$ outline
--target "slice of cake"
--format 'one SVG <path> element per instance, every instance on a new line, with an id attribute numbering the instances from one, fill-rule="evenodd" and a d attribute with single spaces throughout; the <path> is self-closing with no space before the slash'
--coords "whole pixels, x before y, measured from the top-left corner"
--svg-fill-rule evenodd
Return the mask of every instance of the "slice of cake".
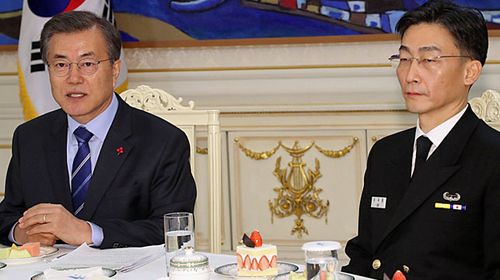
<path id="1" fill-rule="evenodd" d="M 277 248 L 275 245 L 267 244 L 263 244 L 259 231 L 254 230 L 249 238 L 245 233 L 243 236 L 243 245 L 239 245 L 236 250 L 237 264 L 237 272 L 238 276 L 274 276 L 278 274 L 277 263 Z"/>

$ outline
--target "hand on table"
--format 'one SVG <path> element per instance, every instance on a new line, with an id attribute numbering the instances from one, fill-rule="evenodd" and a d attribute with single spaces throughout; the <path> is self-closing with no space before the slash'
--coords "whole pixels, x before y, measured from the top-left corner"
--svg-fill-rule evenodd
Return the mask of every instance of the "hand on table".
<path id="1" fill-rule="evenodd" d="M 25 211 L 23 215 L 19 220 L 17 228 L 26 234 L 26 240 L 44 240 L 44 242 L 54 242 L 59 239 L 70 245 L 80 245 L 84 243 L 92 244 L 92 235 L 90 225 L 85 221 L 77 218 L 60 204 L 55 204 L 43 203 L 34 206 Z M 14 237 L 20 242 L 18 239 L 18 234 Z M 20 236 L 22 240 L 22 232 Z"/>
<path id="2" fill-rule="evenodd" d="M 17 243 L 23 244 L 29 242 L 40 242 L 42 246 L 43 245 L 50 246 L 54 245 L 58 239 L 56 236 L 50 233 L 44 233 L 29 235 L 25 232 L 31 228 L 24 229 L 20 229 L 19 224 L 15 226 L 14 233 L 14 239 L 15 239 Z"/>

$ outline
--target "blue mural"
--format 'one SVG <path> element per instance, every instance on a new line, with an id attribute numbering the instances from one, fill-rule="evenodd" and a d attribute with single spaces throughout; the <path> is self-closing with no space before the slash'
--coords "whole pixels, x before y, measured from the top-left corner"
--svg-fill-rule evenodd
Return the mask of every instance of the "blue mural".
<path id="1" fill-rule="evenodd" d="M 393 33 L 396 23 L 405 11 L 414 9 L 428 0 L 374 0 L 356 1 L 336 0 L 140 0 L 112 0 L 113 9 L 124 41 L 146 41 L 235 39 L 248 38 L 267 38 L 372 34 Z M 0 45 L 17 44 L 21 19 L 22 0 L 1 0 L 0 5 Z M 458 4 L 479 9 L 483 14 L 490 29 L 500 29 L 500 0 L 455 0 Z M 159 30 L 151 31 L 152 26 Z M 55 7 L 46 11 L 59 9 Z"/>

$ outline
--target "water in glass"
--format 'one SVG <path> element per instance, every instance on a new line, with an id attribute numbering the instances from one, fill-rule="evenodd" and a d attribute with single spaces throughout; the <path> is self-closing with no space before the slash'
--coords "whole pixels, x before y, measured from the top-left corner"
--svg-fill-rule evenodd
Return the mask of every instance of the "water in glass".
<path id="1" fill-rule="evenodd" d="M 173 231 L 170 231 L 165 233 L 165 237 L 166 251 L 169 252 L 173 252 L 178 250 L 184 247 L 189 245 L 194 247 L 194 235 L 192 231 L 186 230 L 177 230 Z"/>

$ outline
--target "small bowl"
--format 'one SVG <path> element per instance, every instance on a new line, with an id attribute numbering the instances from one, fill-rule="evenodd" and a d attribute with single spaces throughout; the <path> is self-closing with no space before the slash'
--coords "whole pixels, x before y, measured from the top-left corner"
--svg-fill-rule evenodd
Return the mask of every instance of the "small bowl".
<path id="1" fill-rule="evenodd" d="M 210 270 L 208 262 L 208 257 L 199 253 L 194 252 L 193 247 L 187 246 L 186 248 L 182 249 L 174 256 L 170 259 L 169 280 L 209 280 L 210 276 Z"/>

